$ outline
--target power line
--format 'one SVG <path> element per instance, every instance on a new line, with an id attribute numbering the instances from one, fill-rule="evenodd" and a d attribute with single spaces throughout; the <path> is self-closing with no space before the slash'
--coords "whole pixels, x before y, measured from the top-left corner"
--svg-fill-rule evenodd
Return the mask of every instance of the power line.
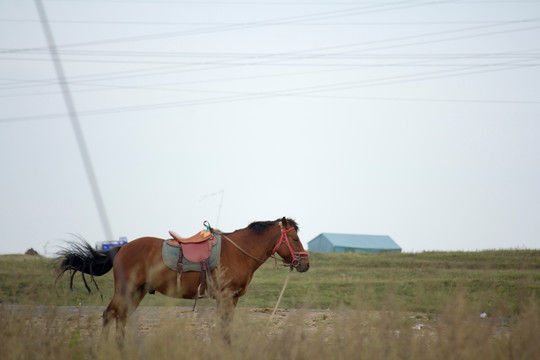
<path id="1" fill-rule="evenodd" d="M 63 48 L 96 45 L 122 43 L 137 41 L 161 39 L 175 37 L 196 35 L 230 31 L 243 30 L 261 27 L 273 26 L 286 24 L 292 21 L 305 21 L 311 19 L 324 19 L 340 17 L 347 17 L 362 14 L 367 14 L 404 9 L 427 6 L 439 5 L 456 1 L 457 0 L 442 0 L 417 3 L 411 3 L 407 1 L 379 4 L 357 8 L 353 8 L 341 10 L 280 18 L 244 23 L 240 25 L 210 27 L 201 29 L 170 32 L 118 38 L 114 39 L 98 40 L 75 43 L 65 44 L 58 47 Z M 38 50 L 42 50 L 45 48 L 22 48 L 20 49 L 12 49 L 8 52 L 25 52 Z"/>
<path id="2" fill-rule="evenodd" d="M 503 22 L 514 22 L 518 20 L 508 20 L 504 21 L 498 20 L 474 20 L 452 21 L 416 21 L 412 22 L 404 21 L 350 21 L 328 22 L 310 22 L 305 20 L 296 22 L 291 21 L 280 25 L 283 26 L 331 26 L 335 27 L 348 26 L 413 26 L 438 25 L 454 25 L 477 24 L 497 24 Z M 169 26 L 244 26 L 250 24 L 245 22 L 213 22 L 191 21 L 124 21 L 102 20 L 81 20 L 50 20 L 49 23 L 54 24 L 85 25 L 130 25 Z M 0 18 L 0 22 L 9 23 L 39 23 L 39 20 L 31 19 L 18 19 Z"/>
<path id="3" fill-rule="evenodd" d="M 429 60 L 454 59 L 463 60 L 461 59 L 471 57 L 478 57 L 482 59 L 486 58 L 490 60 L 507 58 L 514 59 L 511 63 L 514 69 L 530 67 L 537 65 L 529 62 L 525 64 L 517 64 L 521 61 L 536 60 L 537 56 L 527 56 L 535 53 L 530 53 L 539 49 L 533 49 L 531 50 L 526 50 L 498 53 L 474 54 L 438 54 L 438 56 L 427 56 Z M 271 77 L 275 78 L 280 76 L 284 76 L 288 77 L 309 74 L 350 70 L 359 67 L 355 65 L 354 67 L 325 70 L 304 71 L 298 72 L 275 73 L 267 75 L 249 76 L 230 78 L 184 81 L 183 84 L 209 83 L 211 82 L 241 80 L 251 80 Z M 165 88 L 158 88 L 155 86 L 148 86 L 132 85 L 126 86 L 94 84 L 91 81 L 71 81 L 72 84 L 96 87 L 99 89 L 122 89 L 120 88 L 175 91 L 175 89 Z M 501 65 L 491 62 L 487 64 L 465 64 L 455 65 L 461 69 L 488 68 Z M 427 67 L 428 63 L 409 62 L 402 65 L 406 66 L 408 64 Z M 421 57 L 423 54 L 411 54 L 410 57 L 414 59 Z M 177 82 L 166 84 L 158 84 L 158 86 L 177 85 Z M 457 71 L 450 68 L 450 70 L 439 70 L 438 73 L 445 73 L 449 71 Z M 52 85 L 49 81 L 41 81 L 45 85 L 49 86 Z M 392 77 L 383 79 L 386 81 L 391 80 Z M 375 54 L 378 57 L 384 54 Z M 40 81 L 31 81 L 32 84 Z M 528 55 L 521 57 L 518 55 Z M 34 94 L 24 94 L 28 96 Z M 365 54 L 369 56 L 374 54 Z M 395 80 L 399 77 L 393 77 Z"/>
<path id="4" fill-rule="evenodd" d="M 531 50 L 526 50 L 498 53 L 456 54 L 363 54 L 367 59 L 388 57 L 393 58 L 403 57 L 415 59 L 428 60 L 445 60 L 452 59 L 461 60 L 465 59 L 478 58 L 482 60 L 506 59 L 523 60 L 536 60 L 540 54 L 531 52 L 539 49 L 533 49 Z M 253 75 L 213 79 L 183 81 L 181 85 L 222 82 L 228 82 L 240 80 L 252 80 L 270 78 L 299 76 L 332 72 L 339 72 L 353 70 L 365 65 L 361 64 L 343 68 L 333 69 L 285 72 L 260 75 Z M 92 89 L 80 90 L 76 92 L 90 92 L 101 91 L 104 89 L 114 90 L 121 89 L 133 89 L 169 91 L 179 91 L 175 88 L 163 87 L 166 86 L 177 86 L 178 82 L 163 83 L 152 85 L 131 85 L 127 86 L 96 84 L 90 80 L 84 81 L 71 81 L 72 84 L 92 87 Z M 473 64 L 461 64 L 460 67 L 476 68 L 483 68 L 495 66 L 491 63 Z M 42 95 L 55 94 L 55 92 L 41 92 L 39 93 L 28 93 L 13 95 L 5 95 L 0 97 L 8 97 Z M 416 62 L 403 63 L 403 66 L 411 65 L 417 67 L 422 66 L 426 67 L 432 64 L 425 62 L 420 63 Z M 522 64 L 521 67 L 529 67 L 536 64 L 527 63 L 529 64 Z M 44 85 L 53 85 L 50 81 L 43 81 Z M 38 81 L 25 81 L 34 84 Z M 520 67 L 519 63 L 518 65 L 514 65 L 516 69 Z M 7 81 L 13 81 L 13 79 L 4 79 Z M 180 90 L 183 91 L 196 91 L 194 90 Z M 382 64 L 379 66 L 384 66 L 388 64 Z"/>
<path id="5" fill-rule="evenodd" d="M 139 107 L 123 107 L 93 110 L 79 113 L 90 116 L 104 114 L 108 111 L 115 112 L 158 109 L 169 107 L 178 107 L 275 97 L 288 97 L 351 98 L 350 96 L 335 94 L 320 94 L 350 89 L 428 80 L 506 70 L 537 67 L 538 53 L 517 52 L 476 54 L 472 53 L 438 54 L 399 53 L 389 54 L 367 52 L 451 41 L 534 30 L 540 26 L 533 26 L 478 32 L 474 30 L 485 30 L 489 28 L 537 23 L 540 19 L 534 18 L 499 22 L 482 22 L 475 26 L 385 39 L 277 53 L 177 52 L 160 52 L 152 53 L 141 51 L 92 51 L 70 48 L 56 49 L 58 56 L 62 55 L 64 61 L 113 62 L 99 57 L 128 57 L 128 61 L 114 60 L 123 63 L 168 64 L 164 59 L 172 59 L 174 66 L 161 66 L 88 75 L 71 77 L 68 84 L 98 87 L 102 89 L 120 89 L 124 88 L 166 91 L 188 91 L 222 96 L 171 103 L 143 105 Z M 369 66 L 442 68 L 441 70 L 375 79 L 363 79 L 355 81 L 308 86 L 272 92 L 248 92 L 240 93 L 172 88 L 163 88 L 167 84 L 126 86 L 94 84 L 111 80 L 187 72 L 191 73 L 238 67 L 253 67 L 262 68 L 272 66 L 292 68 L 296 66 L 319 68 L 311 71 L 292 71 L 269 74 L 212 79 L 197 79 L 181 83 L 190 84 L 238 80 L 253 80 L 267 77 L 288 76 L 355 70 Z M 59 80 L 15 81 L 8 79 L 0 88 L 5 89 L 22 89 L 28 87 L 56 85 Z M 2 56 L 8 61 L 18 58 L 28 61 L 43 61 L 38 58 L 13 57 L 19 49 L 5 49 Z M 49 47 L 30 49 L 26 54 L 39 55 Z M 4 122 L 32 119 L 32 117 L 0 119 Z M 529 104 L 537 102 L 507 100 L 508 103 Z M 388 11 L 390 5 L 385 7 L 372 7 L 371 10 Z M 398 3 L 392 2 L 392 6 L 412 5 L 403 1 Z M 385 62 L 377 64 L 367 62 L 376 59 Z M 338 12 L 327 12 L 322 14 L 338 16 Z M 303 15 L 297 22 L 312 20 L 301 20 L 310 15 Z M 55 118 L 66 114 L 48 114 Z M 435 3 L 421 2 L 422 6 Z M 176 58 L 183 59 L 180 65 Z M 443 36 L 462 32 L 454 36 Z M 501 63 L 505 59 L 513 61 Z"/>
<path id="6" fill-rule="evenodd" d="M 481 29 L 488 27 L 509 25 L 521 23 L 537 22 L 539 18 L 533 18 L 501 23 L 494 25 L 486 25 L 447 31 L 438 32 L 373 41 L 367 41 L 358 43 L 303 50 L 291 52 L 274 54 L 270 58 L 262 59 L 257 55 L 253 56 L 256 61 L 250 62 L 248 66 L 269 64 L 297 58 L 305 59 L 316 55 L 310 54 L 316 51 L 339 49 L 355 47 L 362 45 L 386 43 L 439 35 Z M 162 66 L 154 69 L 130 70 L 119 72 L 115 72 L 114 75 L 101 75 L 101 79 L 95 77 L 99 75 L 90 75 L 95 80 L 116 79 L 120 79 L 128 76 L 132 78 L 136 76 L 150 76 L 174 73 L 185 72 L 205 71 L 234 66 L 244 66 L 247 64 L 235 64 L 230 62 L 235 59 L 234 57 L 228 61 L 207 61 L 204 63 L 199 62 L 195 65 L 201 67 L 197 69 L 192 67 L 184 68 L 187 65 Z M 382 46 L 338 52 L 321 54 L 318 58 L 331 58 L 337 55 L 356 54 L 361 51 L 363 52 L 386 49 L 400 48 L 409 46 L 422 45 L 430 43 L 436 43 L 444 41 L 451 41 L 517 32 L 540 28 L 540 25 L 526 28 L 510 29 L 451 37 L 443 39 L 436 39 Z M 170 68 L 183 68 L 179 70 L 171 71 Z M 90 77 L 88 75 L 83 77 L 76 77 L 77 79 Z M 246 59 L 240 55 L 238 59 Z M 26 87 L 24 86 L 14 86 L 17 87 Z"/>
<path id="7" fill-rule="evenodd" d="M 327 85 L 292 89 L 270 92 L 246 93 L 220 92 L 230 95 L 219 97 L 181 101 L 166 103 L 131 106 L 103 109 L 84 111 L 79 113 L 85 116 L 93 116 L 116 113 L 153 110 L 171 108 L 213 104 L 241 101 L 254 100 L 277 97 L 308 97 L 342 99 L 364 99 L 373 100 L 373 97 L 356 97 L 352 96 L 316 95 L 316 93 L 364 87 L 386 85 L 406 82 L 437 79 L 438 78 L 453 77 L 461 75 L 469 75 L 502 70 L 511 70 L 515 68 L 512 64 L 499 64 L 505 66 L 504 68 L 479 71 L 471 71 L 459 73 L 455 72 L 442 75 L 435 72 L 429 72 L 418 74 L 416 78 L 409 76 L 404 76 L 398 79 L 385 78 Z M 540 101 L 504 100 L 471 100 L 449 99 L 432 99 L 429 101 L 438 102 L 447 102 L 517 104 L 540 104 Z M 64 117 L 67 115 L 62 113 L 53 114 L 19 117 L 0 119 L 0 123 L 4 123 L 22 121 L 51 119 Z M 419 101 L 428 99 L 430 98 L 420 98 L 416 99 L 410 98 L 409 101 Z M 188 90 L 191 92 L 198 92 L 195 90 Z M 381 99 L 393 99 L 391 98 L 378 98 Z M 405 97 L 400 99 L 405 102 Z"/>
<path id="8" fill-rule="evenodd" d="M 195 61 L 193 59 L 221 59 L 226 60 L 265 59 L 285 61 L 289 60 L 294 61 L 299 59 L 304 60 L 334 60 L 393 59 L 414 58 L 418 59 L 435 58 L 451 59 L 455 58 L 466 59 L 476 58 L 507 57 L 538 57 L 540 53 L 532 52 L 527 53 L 521 50 L 503 53 L 485 53 L 481 52 L 475 53 L 470 52 L 464 53 L 368 53 L 366 49 L 342 52 L 322 52 L 314 53 L 314 49 L 283 53 L 260 52 L 256 53 L 212 52 L 167 52 L 145 51 L 101 51 L 67 50 L 58 52 L 64 57 L 72 56 L 74 61 L 100 61 L 96 58 L 127 58 L 127 60 L 110 60 L 113 61 L 138 62 L 132 59 L 145 59 L 149 58 L 164 59 L 182 59 L 182 61 Z M 44 58 L 18 57 L 4 54 L 4 60 L 15 60 L 44 61 Z M 481 33 L 468 36 L 487 36 L 500 33 L 498 32 Z M 513 31 L 523 31 L 530 30 L 530 27 L 511 30 L 505 30 L 501 33 L 507 33 Z M 392 42 L 398 39 L 392 39 L 380 40 L 376 43 Z M 456 40 L 455 38 L 435 39 L 434 41 Z M 38 56 L 48 53 L 40 51 L 32 54 Z M 406 37 L 406 39 L 415 38 L 419 36 Z M 538 25 L 532 29 L 540 28 Z M 401 47 L 400 44 L 394 47 Z M 200 60 L 196 62 L 200 64 Z"/>
<path id="9" fill-rule="evenodd" d="M 300 67 L 304 68 L 309 67 L 319 67 L 323 68 L 327 67 L 352 69 L 357 68 L 365 68 L 384 67 L 393 68 L 428 67 L 456 67 L 473 66 L 480 67 L 491 66 L 491 63 L 487 64 L 467 64 L 461 63 L 457 64 L 449 63 L 443 63 L 427 64 L 423 62 L 409 62 L 405 63 L 401 62 L 387 62 L 367 63 L 363 62 L 357 63 L 329 62 L 314 62 L 304 58 L 305 62 L 299 62 L 297 59 L 287 63 L 282 62 L 276 63 L 263 64 L 262 66 L 271 67 Z M 89 63 L 94 64 L 98 63 L 117 64 L 173 64 L 187 66 L 199 65 L 201 62 L 193 61 L 189 62 L 167 61 L 141 61 L 131 60 L 133 61 L 119 60 L 83 59 L 71 59 L 63 62 L 76 63 Z M 255 64 L 246 61 L 228 62 L 227 65 L 231 67 L 244 66 L 251 66 Z M 35 59 L 21 58 L 12 58 L 9 60 L 36 62 L 42 62 L 47 60 L 42 58 Z M 540 59 L 540 54 L 534 55 L 521 56 L 520 58 L 527 59 Z M 475 60 L 470 58 L 455 58 L 458 60 Z M 439 58 L 442 60 L 447 60 L 450 58 Z M 426 59 L 417 59 L 421 61 Z M 430 58 L 432 60 L 437 58 Z M 515 56 L 510 58 L 516 58 Z"/>
<path id="10" fill-rule="evenodd" d="M 257 6 L 262 5 L 343 5 L 357 5 L 358 3 L 367 4 L 380 4 L 382 3 L 389 4 L 395 1 L 340 1 L 333 2 L 323 1 L 262 1 L 185 1 L 163 0 L 50 0 L 48 1 L 67 2 L 77 1 L 82 2 L 93 2 L 120 3 L 149 3 L 147 4 L 161 3 L 183 5 L 253 5 Z M 538 3 L 538 0 L 460 0 L 458 4 L 484 4 L 525 3 Z"/>

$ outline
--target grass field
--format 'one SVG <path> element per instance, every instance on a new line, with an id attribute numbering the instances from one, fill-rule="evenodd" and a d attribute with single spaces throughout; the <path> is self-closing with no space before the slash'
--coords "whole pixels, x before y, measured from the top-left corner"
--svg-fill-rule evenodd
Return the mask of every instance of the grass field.
<path id="1" fill-rule="evenodd" d="M 335 309 L 351 309 L 361 305 L 367 310 L 396 310 L 426 312 L 440 312 L 461 293 L 470 304 L 486 312 L 509 316 L 518 312 L 525 303 L 540 300 L 540 250 L 500 250 L 498 251 L 397 253 L 363 254 L 356 253 L 328 254 L 315 253 L 311 255 L 311 269 L 305 273 L 292 273 L 281 305 L 286 308 Z M 113 291 L 112 272 L 96 279 L 103 294 L 103 301 L 95 289 L 92 295 L 87 294 L 79 275 L 74 278 L 75 291 L 69 291 L 69 276 L 65 276 L 55 287 L 54 265 L 49 259 L 22 255 L 0 255 L 0 302 L 49 305 L 107 305 Z M 287 269 L 274 267 L 274 262 L 271 258 L 256 272 L 247 294 L 239 301 L 239 306 L 266 308 L 273 307 L 277 299 L 287 273 Z M 190 301 L 174 299 L 157 294 L 147 296 L 141 304 L 154 306 L 189 305 Z"/>
<path id="2" fill-rule="evenodd" d="M 479 359 L 538 359 L 540 344 L 536 339 L 540 329 L 540 250 L 499 250 L 498 251 L 359 254 L 311 254 L 311 269 L 306 273 L 292 273 L 280 307 L 294 310 L 272 319 L 264 309 L 273 308 L 287 273 L 285 268 L 275 269 L 271 259 L 257 271 L 247 294 L 240 300 L 234 330 L 232 347 L 222 344 L 212 327 L 212 315 L 190 315 L 182 313 L 157 325 L 148 325 L 148 317 L 138 323 L 127 340 L 132 346 L 124 350 L 123 357 L 161 359 L 189 355 L 197 359 L 322 359 L 364 359 Z M 108 359 L 122 355 L 114 344 L 103 345 L 99 340 L 100 313 L 112 295 L 112 274 L 97 278 L 104 300 L 95 292 L 88 296 L 80 278 L 75 277 L 75 291 L 70 292 L 68 275 L 55 286 L 53 266 L 48 259 L 19 255 L 0 256 L 0 301 L 4 304 L 27 304 L 26 310 L 8 311 L 4 305 L 0 310 L 0 345 L 3 359 L 65 358 L 76 359 Z M 173 299 L 157 294 L 147 296 L 142 304 L 141 316 L 145 315 L 144 306 L 158 306 L 170 313 L 179 306 L 191 306 L 191 301 Z M 100 310 L 94 315 L 61 317 L 58 311 L 38 312 L 36 305 L 45 305 L 53 309 L 66 305 L 84 307 L 97 305 Z M 203 309 L 213 309 L 213 301 L 202 301 Z"/>

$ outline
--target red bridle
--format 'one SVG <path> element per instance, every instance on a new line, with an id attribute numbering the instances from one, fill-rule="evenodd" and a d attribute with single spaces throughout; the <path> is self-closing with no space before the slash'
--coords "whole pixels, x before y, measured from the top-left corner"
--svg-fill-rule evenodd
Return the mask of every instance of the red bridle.
<path id="1" fill-rule="evenodd" d="M 272 255 L 274 255 L 285 240 L 285 243 L 287 246 L 293 259 L 292 263 L 289 265 L 292 267 L 296 267 L 299 265 L 301 257 L 307 257 L 310 253 L 307 251 L 295 252 L 292 247 L 288 238 L 287 233 L 294 229 L 294 227 L 292 227 L 288 229 L 286 229 L 282 227 L 281 230 L 281 236 L 279 241 L 274 248 L 272 252 Z"/>

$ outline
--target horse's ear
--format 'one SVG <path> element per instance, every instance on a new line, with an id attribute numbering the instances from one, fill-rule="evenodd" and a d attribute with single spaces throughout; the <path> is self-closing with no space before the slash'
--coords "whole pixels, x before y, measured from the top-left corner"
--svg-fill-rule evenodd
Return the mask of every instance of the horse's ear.
<path id="1" fill-rule="evenodd" d="M 286 229 L 290 226 L 289 225 L 288 221 L 286 217 L 283 217 L 281 220 L 281 224 L 285 230 Z"/>

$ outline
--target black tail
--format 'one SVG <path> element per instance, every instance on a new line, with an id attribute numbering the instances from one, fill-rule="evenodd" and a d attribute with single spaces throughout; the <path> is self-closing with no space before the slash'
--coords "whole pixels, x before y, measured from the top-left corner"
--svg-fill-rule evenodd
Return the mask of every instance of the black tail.
<path id="1" fill-rule="evenodd" d="M 69 247 L 60 251 L 57 258 L 58 262 L 57 269 L 58 274 L 56 282 L 68 271 L 71 273 L 70 278 L 70 289 L 73 289 L 73 280 L 77 271 L 81 272 L 83 281 L 88 293 L 92 293 L 85 276 L 86 273 L 91 276 L 91 282 L 93 282 L 97 290 L 101 293 L 93 276 L 100 276 L 105 274 L 113 268 L 113 260 L 121 247 L 115 247 L 108 251 L 96 250 L 91 247 L 86 241 L 82 240 L 82 243 L 76 242 L 68 242 Z"/>

